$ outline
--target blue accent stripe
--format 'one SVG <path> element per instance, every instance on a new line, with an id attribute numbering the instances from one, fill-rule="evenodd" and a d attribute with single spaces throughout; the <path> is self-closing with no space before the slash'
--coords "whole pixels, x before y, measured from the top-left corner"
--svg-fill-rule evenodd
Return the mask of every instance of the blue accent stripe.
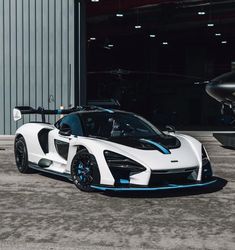
<path id="1" fill-rule="evenodd" d="M 129 180 L 125 179 L 120 179 L 120 183 L 123 184 L 129 184 Z"/>
<path id="2" fill-rule="evenodd" d="M 92 188 L 103 191 L 109 190 L 112 191 L 152 191 L 163 190 L 180 189 L 189 188 L 200 187 L 204 187 L 212 184 L 216 182 L 217 181 L 216 179 L 211 181 L 210 182 L 193 184 L 185 185 L 170 185 L 163 187 L 152 187 L 154 188 L 148 187 L 129 187 L 131 188 L 125 187 L 116 188 L 114 187 L 108 187 L 91 185 Z"/>
<path id="3" fill-rule="evenodd" d="M 139 139 L 141 140 L 149 143 L 155 146 L 161 150 L 164 154 L 171 154 L 171 152 L 169 150 L 158 143 L 155 142 L 147 139 Z"/>
<path id="4" fill-rule="evenodd" d="M 58 111 L 57 109 L 57 114 L 61 114 L 62 112 L 63 111 L 59 109 Z"/>
<path id="5" fill-rule="evenodd" d="M 93 106 L 99 110 L 105 111 L 109 113 L 114 113 L 114 111 L 110 109 L 102 108 L 103 107 Z"/>
<path id="6" fill-rule="evenodd" d="M 102 109 L 105 111 L 109 113 L 113 113 L 115 112 L 109 109 Z"/>

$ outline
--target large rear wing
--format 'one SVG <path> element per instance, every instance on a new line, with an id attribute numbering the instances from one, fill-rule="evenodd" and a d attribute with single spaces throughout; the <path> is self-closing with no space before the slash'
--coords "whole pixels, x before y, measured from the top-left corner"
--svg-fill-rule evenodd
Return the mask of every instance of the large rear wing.
<path id="1" fill-rule="evenodd" d="M 13 115 L 14 121 L 18 121 L 18 120 L 22 119 L 22 115 L 29 114 L 36 114 L 41 115 L 42 119 L 42 122 L 45 122 L 46 119 L 45 118 L 46 115 L 62 115 L 69 114 L 73 112 L 90 109 L 94 109 L 94 107 L 90 107 L 86 106 L 82 107 L 81 106 L 68 109 L 61 109 L 51 110 L 47 110 L 41 107 L 39 107 L 36 109 L 33 108 L 29 106 L 18 106 L 13 109 Z"/>
<path id="2" fill-rule="evenodd" d="M 17 121 L 21 119 L 22 117 L 22 115 L 29 114 L 36 114 L 41 115 L 42 119 L 42 122 L 45 122 L 45 115 L 60 115 L 69 114 L 73 112 L 82 110 L 82 108 L 81 107 L 66 109 L 48 110 L 45 109 L 41 107 L 39 107 L 36 109 L 33 108 L 29 106 L 18 106 L 13 109 L 13 115 L 14 121 Z"/>
<path id="3" fill-rule="evenodd" d="M 22 115 L 31 114 L 36 114 L 41 115 L 42 119 L 42 121 L 44 124 L 46 120 L 45 117 L 47 115 L 64 115 L 72 113 L 78 111 L 97 110 L 108 110 L 104 108 L 96 106 L 81 106 L 75 107 L 68 109 L 61 109 L 51 110 L 47 110 L 41 107 L 39 107 L 36 109 L 33 108 L 29 106 L 16 106 L 13 110 L 13 115 L 14 121 L 18 121 L 18 120 L 22 119 Z"/>

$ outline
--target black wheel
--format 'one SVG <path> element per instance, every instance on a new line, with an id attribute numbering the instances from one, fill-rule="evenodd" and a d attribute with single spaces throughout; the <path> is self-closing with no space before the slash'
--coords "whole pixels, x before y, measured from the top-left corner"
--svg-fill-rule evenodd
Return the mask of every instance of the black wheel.
<path id="1" fill-rule="evenodd" d="M 82 149 L 75 155 L 71 165 L 71 174 L 73 182 L 77 188 L 81 190 L 82 191 L 89 192 L 94 190 L 92 189 L 91 186 L 93 180 L 92 173 L 93 175 L 92 166 L 92 158 L 88 151 L 86 149 Z"/>
<path id="2" fill-rule="evenodd" d="M 15 154 L 15 158 L 17 167 L 19 171 L 19 172 L 24 173 L 29 173 L 30 171 L 29 167 L 28 166 L 28 154 L 26 145 L 25 141 L 23 137 L 19 137 L 15 139 L 15 148 L 14 146 Z"/>

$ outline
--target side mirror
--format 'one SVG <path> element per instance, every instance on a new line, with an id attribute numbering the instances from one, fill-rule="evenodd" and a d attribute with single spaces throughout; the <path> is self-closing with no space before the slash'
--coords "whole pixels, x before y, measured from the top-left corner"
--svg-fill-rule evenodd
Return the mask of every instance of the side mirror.
<path id="1" fill-rule="evenodd" d="M 175 128 L 176 127 L 167 125 L 166 128 L 167 132 L 170 133 L 175 133 Z"/>
<path id="2" fill-rule="evenodd" d="M 65 136 L 70 136 L 72 133 L 70 126 L 66 124 L 63 124 L 60 129 L 59 132 L 60 135 Z"/>

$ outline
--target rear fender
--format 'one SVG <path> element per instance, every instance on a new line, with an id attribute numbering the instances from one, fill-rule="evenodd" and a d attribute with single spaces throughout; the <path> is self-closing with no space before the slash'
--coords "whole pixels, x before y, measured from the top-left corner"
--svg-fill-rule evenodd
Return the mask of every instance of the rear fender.
<path id="1" fill-rule="evenodd" d="M 39 142 L 38 138 L 38 134 L 43 128 L 53 129 L 53 126 L 51 125 L 32 123 L 27 123 L 29 124 L 25 124 L 19 128 L 16 132 L 16 136 L 20 136 L 19 135 L 23 136 L 26 143 L 27 148 L 28 152 L 28 158 L 30 162 L 37 163 L 45 154 L 42 149 Z"/>

